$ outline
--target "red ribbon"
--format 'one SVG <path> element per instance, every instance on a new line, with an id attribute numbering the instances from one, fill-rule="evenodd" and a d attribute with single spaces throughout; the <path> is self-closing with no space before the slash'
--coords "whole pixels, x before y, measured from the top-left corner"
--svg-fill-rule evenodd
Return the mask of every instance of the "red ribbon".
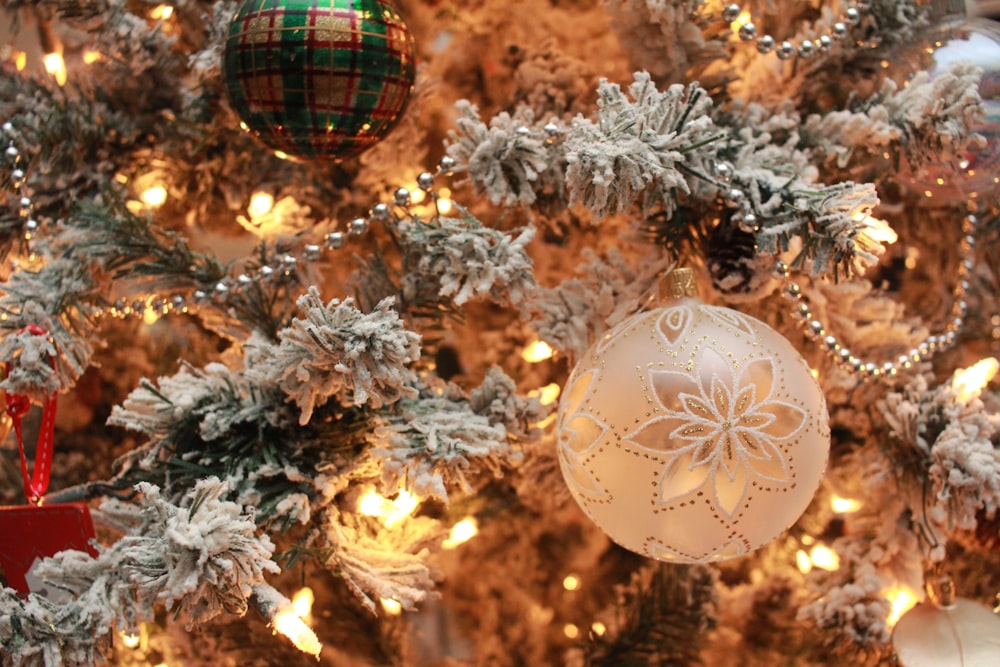
<path id="1" fill-rule="evenodd" d="M 54 447 L 54 436 L 57 405 L 57 393 L 53 392 L 45 400 L 35 453 L 34 470 L 29 474 L 22 434 L 22 419 L 30 408 L 30 399 L 24 395 L 6 394 L 6 412 L 11 418 L 19 448 L 21 468 L 25 495 L 29 502 L 40 506 L 49 485 Z M 48 336 L 48 331 L 36 325 L 29 325 L 21 331 L 36 335 Z M 6 376 L 10 373 L 12 362 L 6 362 Z M 56 369 L 56 359 L 51 355 L 50 360 L 52 368 Z"/>

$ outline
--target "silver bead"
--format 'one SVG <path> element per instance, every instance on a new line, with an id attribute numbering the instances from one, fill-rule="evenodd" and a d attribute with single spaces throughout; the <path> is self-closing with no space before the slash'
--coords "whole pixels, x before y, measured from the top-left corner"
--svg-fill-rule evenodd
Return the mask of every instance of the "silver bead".
<path id="1" fill-rule="evenodd" d="M 544 133 L 550 138 L 554 138 L 560 135 L 561 131 L 558 125 L 550 122 L 546 124 L 543 128 Z"/>
<path id="2" fill-rule="evenodd" d="M 2 126 L 2 130 L 6 133 L 12 133 L 14 129 L 14 128 L 13 124 L 9 121 L 5 121 Z"/>
<path id="3" fill-rule="evenodd" d="M 844 13 L 844 19 L 848 24 L 852 25 L 856 25 L 860 22 L 861 18 L 859 10 L 855 7 L 848 7 Z"/>
<path id="4" fill-rule="evenodd" d="M 851 356 L 848 361 L 848 366 L 851 371 L 855 373 L 860 373 L 863 369 L 863 363 L 857 357 Z"/>
<path id="5" fill-rule="evenodd" d="M 450 174 L 454 169 L 456 165 L 455 159 L 450 156 L 445 155 L 441 158 L 439 162 L 439 168 L 441 173 L 446 174 Z"/>
<path id="6" fill-rule="evenodd" d="M 946 348 L 951 348 L 955 346 L 957 342 L 957 333 L 954 331 L 948 331 L 944 336 L 944 344 Z"/>
<path id="7" fill-rule="evenodd" d="M 808 324 L 807 328 L 807 332 L 810 336 L 821 337 L 825 335 L 825 329 L 821 321 L 815 320 L 811 320 Z"/>
<path id="8" fill-rule="evenodd" d="M 897 374 L 897 369 L 895 365 L 891 362 L 884 362 L 881 368 L 881 375 L 894 376 Z"/>
<path id="9" fill-rule="evenodd" d="M 796 283 L 790 283 L 784 288 L 783 293 L 787 298 L 796 299 L 801 298 L 801 290 L 800 286 Z"/>
<path id="10" fill-rule="evenodd" d="M 389 206 L 383 203 L 376 203 L 371 209 L 369 214 L 373 220 L 384 223 L 390 221 L 390 210 Z"/>
<path id="11" fill-rule="evenodd" d="M 254 281 L 255 280 L 246 274 L 241 274 L 236 278 L 237 287 L 241 289 L 253 285 Z"/>
<path id="12" fill-rule="evenodd" d="M 969 291 L 970 287 L 970 283 L 966 280 L 959 280 L 957 286 L 959 294 L 965 294 Z"/>
<path id="13" fill-rule="evenodd" d="M 275 273 L 275 269 L 269 265 L 265 265 L 261 267 L 259 272 L 262 279 L 266 281 L 270 281 L 274 279 Z"/>
<path id="14" fill-rule="evenodd" d="M 733 168 L 729 163 L 722 161 L 714 162 L 713 169 L 715 177 L 719 180 L 725 183 L 730 183 L 733 173 Z"/>
<path id="15" fill-rule="evenodd" d="M 963 330 L 964 325 L 964 319 L 961 317 L 954 317 L 949 326 L 950 331 L 947 333 L 952 333 Z"/>
<path id="16" fill-rule="evenodd" d="M 756 27 L 751 21 L 740 26 L 737 34 L 742 41 L 747 42 L 755 40 L 757 36 L 757 31 Z"/>
<path id="17" fill-rule="evenodd" d="M 402 207 L 407 207 L 410 202 L 410 192 L 405 188 L 401 187 L 396 189 L 393 195 L 395 205 Z"/>
<path id="18" fill-rule="evenodd" d="M 227 294 L 230 290 L 229 286 L 225 282 L 221 281 L 214 286 L 214 294 L 221 296 Z"/>
<path id="19" fill-rule="evenodd" d="M 19 199 L 19 204 L 22 209 L 27 209 L 31 207 L 32 201 L 30 197 L 24 196 Z"/>
<path id="20" fill-rule="evenodd" d="M 880 370 L 873 362 L 869 362 L 864 365 L 863 371 L 866 376 L 871 377 L 876 377 L 880 374 Z"/>
<path id="21" fill-rule="evenodd" d="M 808 320 L 811 316 L 811 310 L 808 304 L 803 302 L 798 305 L 792 314 L 795 318 L 803 320 Z"/>
<path id="22" fill-rule="evenodd" d="M 977 216 L 970 214 L 966 216 L 963 222 L 963 231 L 967 233 L 972 232 L 977 226 L 979 222 Z"/>
<path id="23" fill-rule="evenodd" d="M 308 261 L 312 262 L 316 261 L 320 258 L 321 254 L 321 246 L 314 244 L 307 244 L 304 248 L 304 258 Z"/>
<path id="24" fill-rule="evenodd" d="M 25 173 L 23 169 L 18 168 L 11 171 L 11 176 L 12 180 L 18 182 L 23 181 L 25 177 Z"/>
<path id="25" fill-rule="evenodd" d="M 918 348 L 912 348 L 908 353 L 909 358 L 914 362 L 918 362 L 922 361 L 925 355 L 921 353 Z"/>
<path id="26" fill-rule="evenodd" d="M 32 233 L 38 230 L 39 226 L 40 226 L 37 220 L 30 218 L 24 223 L 24 228 L 26 232 Z"/>
<path id="27" fill-rule="evenodd" d="M 182 309 L 185 305 L 186 301 L 183 295 L 177 294 L 171 297 L 170 302 L 174 309 Z"/>
<path id="28" fill-rule="evenodd" d="M 844 41 L 848 36 L 849 30 L 846 24 L 842 22 L 836 22 L 832 27 L 831 34 L 832 38 L 837 41 Z"/>
<path id="29" fill-rule="evenodd" d="M 785 261 L 779 260 L 775 264 L 773 270 L 774 274 L 778 277 L 783 278 L 787 278 L 789 274 L 789 267 Z"/>
<path id="30" fill-rule="evenodd" d="M 806 40 L 799 46 L 798 53 L 799 57 L 804 59 L 808 59 L 812 58 L 815 54 L 816 50 L 816 45 L 812 41 Z"/>
<path id="31" fill-rule="evenodd" d="M 367 233 L 369 226 L 368 221 L 363 218 L 355 218 L 348 223 L 348 234 L 352 236 L 362 236 Z"/>
<path id="32" fill-rule="evenodd" d="M 12 158 L 16 158 L 19 154 L 19 150 L 15 146 L 11 145 L 6 148 L 5 152 L 8 157 Z"/>
<path id="33" fill-rule="evenodd" d="M 725 199 L 727 204 L 731 206 L 740 206 L 746 197 L 745 193 L 741 190 L 737 188 L 731 188 L 726 194 Z"/>
<path id="34" fill-rule="evenodd" d="M 741 7 L 737 4 L 728 4 L 723 8 L 721 16 L 724 21 L 728 23 L 731 23 L 737 20 L 741 12 Z"/>
<path id="35" fill-rule="evenodd" d="M 900 355 L 897 359 L 896 364 L 898 368 L 908 369 L 912 367 L 912 360 L 906 355 Z"/>
<path id="36" fill-rule="evenodd" d="M 425 192 L 430 191 L 434 183 L 434 178 L 432 174 L 428 172 L 423 172 L 418 175 L 417 180 L 418 187 Z"/>
<path id="37" fill-rule="evenodd" d="M 784 41 L 777 47 L 776 51 L 777 57 L 781 60 L 789 60 L 794 57 L 796 50 L 793 44 L 788 41 Z"/>
<path id="38" fill-rule="evenodd" d="M 836 352 L 839 363 L 848 364 L 852 356 L 850 350 L 844 347 L 840 347 Z"/>
<path id="39" fill-rule="evenodd" d="M 342 232 L 329 232 L 325 238 L 325 243 L 328 248 L 333 249 L 339 249 L 343 247 L 346 238 Z"/>
<path id="40" fill-rule="evenodd" d="M 760 37 L 757 41 L 756 47 L 758 52 L 765 55 L 770 53 L 774 50 L 776 43 L 774 38 L 770 35 L 767 34 Z"/>
<path id="41" fill-rule="evenodd" d="M 830 351 L 836 351 L 839 347 L 839 342 L 836 336 L 828 335 L 823 338 L 823 345 Z"/>
<path id="42" fill-rule="evenodd" d="M 918 345 L 917 349 L 921 358 L 925 358 L 931 355 L 932 350 L 928 342 L 926 341 Z"/>
<path id="43" fill-rule="evenodd" d="M 518 126 L 515 130 L 515 134 L 522 137 L 529 136 L 531 132 L 530 129 L 524 126 Z"/>
<path id="44" fill-rule="evenodd" d="M 817 39 L 817 44 L 818 48 L 821 53 L 825 53 L 829 52 L 833 45 L 833 40 L 830 35 L 823 35 Z"/>
<path id="45" fill-rule="evenodd" d="M 750 229 L 756 231 L 758 228 L 756 215 L 751 212 L 746 212 L 742 217 L 742 221 L 745 228 Z"/>

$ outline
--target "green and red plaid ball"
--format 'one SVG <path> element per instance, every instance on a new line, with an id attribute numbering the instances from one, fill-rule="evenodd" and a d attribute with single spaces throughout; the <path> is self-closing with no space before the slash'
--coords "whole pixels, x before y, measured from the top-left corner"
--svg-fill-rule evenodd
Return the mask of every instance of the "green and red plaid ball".
<path id="1" fill-rule="evenodd" d="M 230 101 L 248 131 L 273 150 L 296 161 L 336 161 L 359 154 L 382 139 L 400 119 L 413 88 L 415 73 L 412 35 L 392 4 L 384 0 L 245 0 L 231 23 L 223 54 L 223 74 Z"/>

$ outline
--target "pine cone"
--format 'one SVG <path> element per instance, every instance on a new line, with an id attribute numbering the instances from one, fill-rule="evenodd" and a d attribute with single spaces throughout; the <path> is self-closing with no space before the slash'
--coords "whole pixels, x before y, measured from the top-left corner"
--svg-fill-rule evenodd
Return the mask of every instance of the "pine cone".
<path id="1" fill-rule="evenodd" d="M 757 256 L 755 238 L 753 234 L 742 230 L 735 226 L 723 223 L 711 230 L 705 244 L 706 265 L 712 280 L 713 287 L 720 293 L 729 297 L 748 297 L 756 294 L 770 283 L 772 277 L 771 272 L 773 261 L 768 257 Z"/>

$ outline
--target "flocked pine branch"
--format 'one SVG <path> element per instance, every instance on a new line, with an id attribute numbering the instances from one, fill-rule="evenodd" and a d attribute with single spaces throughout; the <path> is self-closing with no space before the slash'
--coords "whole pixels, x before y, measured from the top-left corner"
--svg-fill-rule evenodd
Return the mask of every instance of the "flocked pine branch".
<path id="1" fill-rule="evenodd" d="M 466 100 L 456 103 L 458 115 L 455 129 L 449 131 L 448 154 L 466 170 L 477 191 L 485 193 L 492 203 L 505 205 L 530 204 L 536 200 L 536 191 L 542 188 L 544 172 L 558 168 L 558 160 L 542 132 L 537 131 L 534 115 L 530 107 L 522 106 L 513 115 L 503 112 L 491 119 L 488 126 L 480 119 L 477 108 Z"/>
<path id="2" fill-rule="evenodd" d="M 670 86 L 665 92 L 658 91 L 646 72 L 637 72 L 626 94 L 617 84 L 603 81 L 598 89 L 598 108 L 596 121 L 578 116 L 565 139 L 567 164 L 566 177 L 571 203 L 580 202 L 598 218 L 624 211 L 644 194 L 651 202 L 661 202 L 669 214 L 675 206 L 678 194 L 689 192 L 688 172 L 705 172 L 705 162 L 715 150 L 710 146 L 726 136 L 726 131 L 716 126 L 711 117 L 712 99 L 696 84 Z"/>
<path id="3" fill-rule="evenodd" d="M 917 376 L 899 392 L 889 392 L 879 406 L 890 429 L 891 439 L 888 445 L 896 460 L 910 464 L 899 470 L 899 484 L 908 488 L 914 516 L 925 522 L 923 537 L 929 542 L 931 559 L 941 560 L 945 557 L 943 539 L 957 531 L 975 531 L 978 516 L 992 518 L 1000 509 L 1000 453 L 995 444 L 1000 433 L 1000 415 L 985 411 L 979 397 L 962 397 L 949 383 L 931 388 L 925 376 Z"/>
<path id="4" fill-rule="evenodd" d="M 890 79 L 884 83 L 878 95 L 860 102 L 855 109 L 833 111 L 823 115 L 812 115 L 805 119 L 804 129 L 810 141 L 815 142 L 819 150 L 835 157 L 842 168 L 859 152 L 865 155 L 877 155 L 885 151 L 905 155 L 910 166 L 918 172 L 929 162 L 948 162 L 962 156 L 972 147 L 981 145 L 985 139 L 975 131 L 981 122 L 983 110 L 979 89 L 982 70 L 966 62 L 957 62 L 931 76 L 928 72 L 919 72 L 904 86 L 900 86 Z"/>
<path id="5" fill-rule="evenodd" d="M 532 259 L 528 253 L 528 245 L 534 236 L 534 229 L 528 226 L 515 235 L 485 226 L 465 210 L 462 218 L 440 217 L 432 223 L 424 223 L 418 219 L 404 225 L 401 231 L 404 256 L 403 261 L 402 296 L 405 304 L 431 303 L 449 300 L 460 307 L 474 297 L 488 297 L 498 303 L 518 303 L 533 293 L 535 288 Z"/>
<path id="6" fill-rule="evenodd" d="M 313 287 L 297 301 L 304 318 L 294 320 L 289 327 L 279 332 L 277 344 L 258 343 L 250 348 L 248 363 L 252 375 L 263 385 L 274 384 L 300 407 L 300 424 L 308 423 L 316 407 L 333 398 L 346 407 L 367 405 L 375 409 L 416 393 L 410 386 L 417 379 L 410 367 L 420 356 L 419 336 L 405 328 L 390 299 L 382 300 L 371 313 L 364 313 L 353 306 L 353 299 L 335 300 L 322 304 L 318 289 Z"/>
<path id="7" fill-rule="evenodd" d="M 59 604 L 34 594 L 23 600 L 8 588 L 0 596 L 0 638 L 13 665 L 95 665 L 109 652 L 112 636 L 117 630 L 137 634 L 139 623 L 152 621 L 157 607 L 163 605 L 189 627 L 199 626 L 222 613 L 244 615 L 254 586 L 263 582 L 265 574 L 278 572 L 278 566 L 270 559 L 274 546 L 266 535 L 257 536 L 252 514 L 241 506 L 222 499 L 226 485 L 213 477 L 199 482 L 175 505 L 161 496 L 157 487 L 141 483 L 142 497 L 130 531 L 110 547 L 100 549 L 98 557 L 70 549 L 40 563 L 36 574 L 50 588 L 63 593 Z"/>
<path id="8" fill-rule="evenodd" d="M 365 517 L 330 511 L 330 518 L 325 527 L 323 540 L 330 544 L 324 562 L 327 567 L 341 576 L 350 589 L 370 612 L 376 613 L 376 602 L 378 598 L 398 601 L 403 608 L 411 610 L 433 594 L 434 574 L 427 562 L 427 551 L 418 542 L 414 544 L 412 535 L 403 530 L 389 529 L 374 532 Z"/>
<path id="9" fill-rule="evenodd" d="M 417 397 L 402 399 L 396 403 L 392 412 L 380 414 L 371 439 L 371 454 L 381 465 L 383 481 L 387 488 L 394 489 L 403 484 L 416 495 L 449 501 L 448 487 L 457 487 L 464 492 L 472 491 L 470 478 L 488 470 L 499 478 L 506 466 L 520 459 L 520 452 L 512 447 L 503 421 L 494 421 L 499 417 L 505 420 L 507 411 L 497 414 L 476 412 L 462 391 L 453 384 L 442 388 L 425 387 Z"/>

